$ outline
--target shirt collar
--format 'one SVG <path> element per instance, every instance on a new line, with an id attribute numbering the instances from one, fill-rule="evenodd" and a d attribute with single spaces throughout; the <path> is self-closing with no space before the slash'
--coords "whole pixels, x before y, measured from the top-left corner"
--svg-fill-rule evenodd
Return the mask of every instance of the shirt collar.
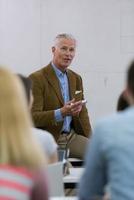
<path id="1" fill-rule="evenodd" d="M 66 74 L 67 71 L 64 72 L 66 73 L 64 73 L 56 67 L 56 66 L 52 61 L 51 63 L 53 68 L 57 76 L 64 76 L 62 75 Z"/>

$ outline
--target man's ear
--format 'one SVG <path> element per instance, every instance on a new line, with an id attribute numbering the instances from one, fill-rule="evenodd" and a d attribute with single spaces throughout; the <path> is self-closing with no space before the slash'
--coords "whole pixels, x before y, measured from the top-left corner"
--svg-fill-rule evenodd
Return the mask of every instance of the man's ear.
<path id="1" fill-rule="evenodd" d="M 55 51 L 55 47 L 53 45 L 52 49 L 52 53 L 56 52 Z"/>
<path id="2" fill-rule="evenodd" d="M 134 103 L 134 98 L 132 93 L 131 92 L 130 88 L 127 86 L 123 93 L 123 95 L 127 102 L 131 105 L 133 105 Z"/>

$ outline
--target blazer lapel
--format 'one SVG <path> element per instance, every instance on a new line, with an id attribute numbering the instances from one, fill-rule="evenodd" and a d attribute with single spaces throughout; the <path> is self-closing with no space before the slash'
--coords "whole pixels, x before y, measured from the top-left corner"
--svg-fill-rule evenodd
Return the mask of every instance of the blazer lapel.
<path id="1" fill-rule="evenodd" d="M 69 82 L 70 98 L 71 100 L 75 97 L 76 83 L 75 77 L 73 75 L 71 71 L 72 70 L 67 70 L 67 74 Z"/>
<path id="2" fill-rule="evenodd" d="M 61 91 L 60 86 L 59 80 L 58 79 L 52 66 L 51 65 L 51 64 L 47 66 L 47 70 L 46 77 L 49 82 L 53 88 L 55 92 L 57 95 L 57 96 L 62 104 L 64 104 L 64 102 Z"/>

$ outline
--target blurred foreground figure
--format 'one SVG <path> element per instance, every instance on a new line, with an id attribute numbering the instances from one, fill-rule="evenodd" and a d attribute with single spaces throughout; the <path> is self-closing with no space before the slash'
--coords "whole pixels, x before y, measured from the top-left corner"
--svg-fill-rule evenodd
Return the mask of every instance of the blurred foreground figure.
<path id="1" fill-rule="evenodd" d="M 48 162 L 49 164 L 52 163 L 58 162 L 57 148 L 58 146 L 55 141 L 52 135 L 48 132 L 44 130 L 38 129 L 33 127 L 32 130 L 33 133 L 37 139 L 40 143 L 44 151 L 48 158 Z M 24 86 L 25 91 L 28 105 L 29 113 L 31 110 L 32 105 L 33 101 L 32 88 L 32 83 L 30 79 L 29 78 L 19 74 L 20 75 L 18 75 L 22 82 Z"/>
<path id="2" fill-rule="evenodd" d="M 8 70 L 0 67 L 0 199 L 27 200 L 48 200 L 48 195 L 45 175 L 43 171 L 45 162 L 44 155 L 38 144 L 33 136 L 31 128 L 32 124 L 27 107 L 27 104 L 23 87 L 18 77 Z"/>
<path id="3" fill-rule="evenodd" d="M 86 158 L 85 171 L 81 180 L 79 191 L 79 200 L 86 200 L 101 199 L 103 196 L 105 191 L 105 187 L 107 184 L 109 188 L 110 200 L 134 200 L 134 139 L 134 60 L 130 66 L 127 73 L 127 82 L 125 92 L 125 97 L 130 106 L 122 112 L 118 112 L 100 121 L 96 126 L 93 133 L 89 148 L 87 152 Z"/>

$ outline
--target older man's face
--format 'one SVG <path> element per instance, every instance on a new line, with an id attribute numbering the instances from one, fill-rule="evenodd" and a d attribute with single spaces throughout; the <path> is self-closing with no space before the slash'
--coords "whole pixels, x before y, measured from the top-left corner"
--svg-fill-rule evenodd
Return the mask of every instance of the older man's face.
<path id="1" fill-rule="evenodd" d="M 62 71 L 64 71 L 71 63 L 75 55 L 76 44 L 75 40 L 62 38 L 63 39 L 59 39 L 59 41 L 55 47 L 52 47 L 53 57 L 53 61 L 57 68 L 58 68 Z"/>

